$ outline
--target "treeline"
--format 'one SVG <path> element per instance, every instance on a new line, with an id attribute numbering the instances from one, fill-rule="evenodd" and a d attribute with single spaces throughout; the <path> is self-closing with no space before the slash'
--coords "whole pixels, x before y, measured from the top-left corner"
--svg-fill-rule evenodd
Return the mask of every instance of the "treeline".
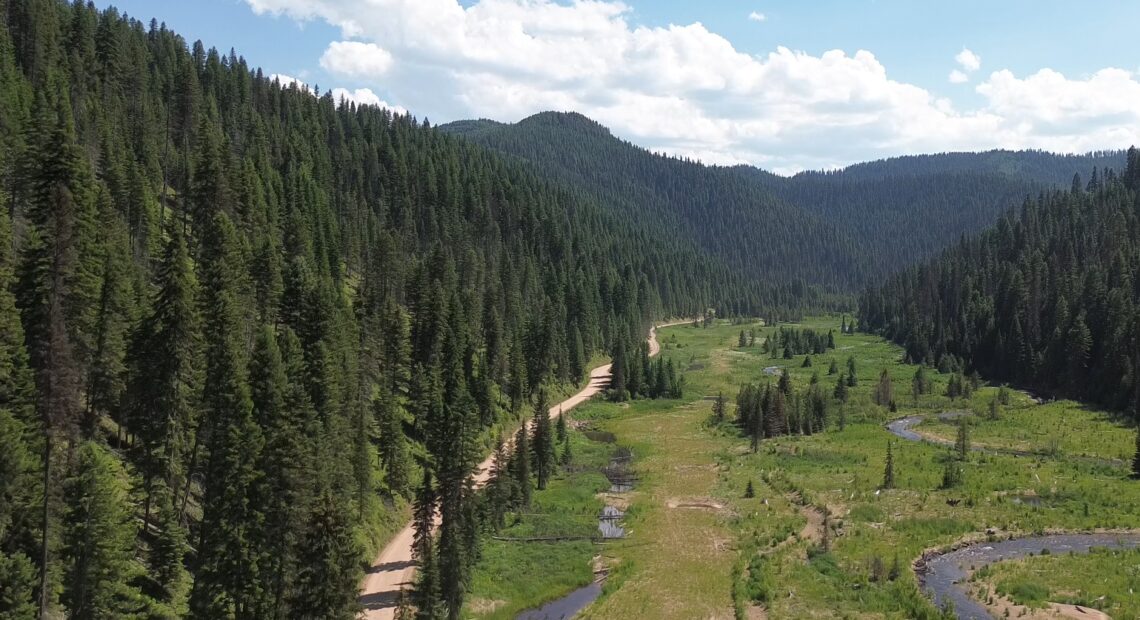
<path id="1" fill-rule="evenodd" d="M 363 559 L 391 505 L 418 495 L 442 511 L 439 554 L 471 557 L 471 469 L 496 426 L 513 426 L 544 384 L 581 381 L 590 356 L 641 340 L 651 316 L 699 314 L 709 305 L 708 265 L 510 162 L 384 109 L 354 106 L 270 81 L 237 55 L 190 44 L 154 20 L 147 24 L 80 2 L 5 0 L 0 46 L 0 616 L 263 618 L 354 618 Z M 466 564 L 441 561 L 442 613 L 454 616 Z"/>
<path id="2" fill-rule="evenodd" d="M 1098 152 L 1085 155 L 1060 155 L 1037 151 L 999 151 L 908 156 L 856 165 L 834 172 L 805 172 L 786 178 L 749 166 L 706 166 L 688 159 L 659 155 L 616 138 L 603 126 L 579 114 L 544 112 L 509 125 L 485 120 L 449 123 L 440 129 L 528 161 L 545 176 L 561 180 L 576 191 L 624 217 L 647 220 L 660 235 L 713 261 L 724 293 L 721 316 L 745 315 L 796 321 L 801 310 L 844 310 L 851 305 L 845 294 L 854 295 L 865 286 L 928 257 L 995 222 L 1008 205 L 1047 188 L 1067 187 L 1074 171 L 1123 165 L 1123 151 Z"/>
<path id="3" fill-rule="evenodd" d="M 611 400 L 621 401 L 640 398 L 682 398 L 684 388 L 684 377 L 676 368 L 671 357 L 667 360 L 660 358 L 653 360 L 649 357 L 649 346 L 643 339 L 631 353 L 629 345 L 624 342 L 618 342 L 614 349 L 611 367 L 611 379 L 608 394 Z"/>
<path id="4" fill-rule="evenodd" d="M 775 357 L 778 351 L 783 350 L 783 358 L 790 359 L 796 355 L 824 354 L 827 350 L 835 348 L 834 332 L 830 330 L 825 333 L 808 328 L 802 329 L 780 327 L 772 331 L 770 337 L 763 343 L 763 350 L 770 353 Z"/>
<path id="5" fill-rule="evenodd" d="M 466 121 L 441 125 L 441 129 L 531 163 L 536 171 L 563 184 L 621 217 L 642 221 L 680 250 L 691 251 L 712 261 L 720 316 L 778 316 L 788 321 L 798 317 L 803 310 L 844 309 L 851 307 L 849 294 L 865 275 L 865 265 L 850 239 L 838 232 L 836 224 L 781 201 L 754 180 L 732 168 L 704 166 L 697 162 L 658 155 L 615 138 L 605 127 L 577 113 L 542 112 L 511 125 L 485 121 Z"/>
<path id="6" fill-rule="evenodd" d="M 775 387 L 769 381 L 763 384 L 749 383 L 742 386 L 736 397 L 735 422 L 738 427 L 750 440 L 752 450 L 757 451 L 762 439 L 794 434 L 809 435 L 826 430 L 828 422 L 829 404 L 819 381 L 818 373 L 814 374 L 808 387 L 797 393 L 792 388 L 789 374 L 784 372 Z M 718 399 L 714 410 L 718 416 L 722 416 L 726 406 Z"/>
<path id="7" fill-rule="evenodd" d="M 975 238 L 964 240 L 937 259 L 899 273 L 861 295 L 860 326 L 904 345 L 908 359 L 949 370 L 972 369 L 993 380 L 1006 381 L 1047 394 L 1089 401 L 1118 410 L 1140 407 L 1140 240 L 1140 156 L 1135 148 L 1128 150 L 1126 171 L 1120 176 L 1111 170 L 1094 171 L 1087 183 L 1075 177 L 1069 189 L 1042 193 L 1036 200 L 1026 200 L 1019 211 L 1007 213 L 996 225 Z"/>

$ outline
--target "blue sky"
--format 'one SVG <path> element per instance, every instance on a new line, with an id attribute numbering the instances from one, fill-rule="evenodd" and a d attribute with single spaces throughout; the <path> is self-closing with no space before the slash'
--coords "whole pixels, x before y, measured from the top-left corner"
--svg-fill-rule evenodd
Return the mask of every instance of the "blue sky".
<path id="1" fill-rule="evenodd" d="M 1117 0 L 1090 4 L 1049 0 L 926 2 L 890 0 L 804 2 L 641 0 L 305 0 L 121 0 L 112 4 L 142 20 L 156 17 L 187 38 L 239 53 L 268 73 L 289 76 L 358 101 L 403 109 L 437 123 L 467 117 L 488 117 L 510 122 L 545 109 L 577 110 L 598 119 L 622 137 L 649 148 L 718 163 L 748 162 L 781 172 L 830 167 L 904 153 L 995 148 L 1039 148 L 1061 151 L 1119 148 L 1140 140 L 1140 49 L 1133 44 L 1140 3 Z"/>

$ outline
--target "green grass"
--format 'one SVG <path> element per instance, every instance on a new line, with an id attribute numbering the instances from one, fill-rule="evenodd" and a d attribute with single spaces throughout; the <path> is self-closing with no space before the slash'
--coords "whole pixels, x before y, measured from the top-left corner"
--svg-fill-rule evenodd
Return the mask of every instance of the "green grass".
<path id="1" fill-rule="evenodd" d="M 847 617 L 936 618 L 939 612 L 920 594 L 909 563 L 924 551 L 996 528 L 1010 532 L 1134 527 L 1140 507 L 1140 488 L 1123 467 L 1075 457 L 1130 458 L 1135 432 L 1104 414 L 1067 403 L 1037 405 L 1018 392 L 998 421 L 972 420 L 973 442 L 1033 449 L 1056 444 L 1052 456 L 1032 457 L 973 453 L 963 465 L 964 483 L 950 490 L 939 490 L 949 449 L 895 438 L 883 426 L 894 417 L 967 409 L 984 413 L 997 388 L 983 387 L 968 402 L 944 397 L 948 376 L 927 370 L 935 388 L 914 402 L 909 389 L 916 367 L 901 363 L 901 348 L 873 336 L 838 334 L 839 318 L 812 319 L 795 326 L 835 332 L 837 350 L 813 357 L 813 367 L 802 368 L 803 355 L 791 360 L 773 359 L 756 347 L 736 347 L 740 326 L 721 322 L 710 328 L 674 327 L 661 330 L 663 353 L 686 371 L 687 392 L 681 401 L 589 402 L 573 414 L 611 432 L 633 449 L 641 483 L 632 495 L 629 539 L 604 550 L 619 565 L 602 598 L 584 612 L 584 617 L 718 617 L 747 613 L 747 606 L 764 599 L 772 617 Z M 832 399 L 827 432 L 765 440 L 756 454 L 732 424 L 712 424 L 710 397 L 722 392 L 731 403 L 741 383 L 777 381 L 762 371 L 768 366 L 786 366 L 796 389 L 804 389 L 815 371 L 829 397 L 837 377 L 826 374 L 832 358 L 844 373 L 849 355 L 856 359 L 858 383 L 844 408 L 845 430 L 838 430 L 839 404 Z M 830 513 L 830 548 L 824 552 L 795 536 L 807 521 L 789 498 L 793 494 Z M 898 412 L 873 404 L 870 394 L 884 368 L 892 379 Z M 894 444 L 896 489 L 880 491 L 887 442 Z M 715 510 L 671 509 L 668 502 L 680 498 L 704 498 L 723 507 Z M 898 581 L 872 581 L 873 566 L 891 566 L 897 556 L 902 567 Z M 919 427 L 953 436 L 953 427 L 932 420 Z M 756 324 L 758 343 L 774 329 Z M 749 480 L 754 484 L 755 498 L 742 498 Z M 1065 591 L 1065 583 L 1048 586 L 1052 593 Z"/>
<path id="2" fill-rule="evenodd" d="M 490 618 L 513 618 L 518 612 L 537 607 L 593 580 L 591 562 L 597 547 L 587 539 L 552 542 L 518 542 L 487 539 L 482 546 L 482 556 L 474 572 L 464 614 Z M 507 514 L 507 526 L 496 535 L 502 537 L 593 536 L 597 534 L 597 517 L 603 506 L 596 494 L 610 486 L 599 470 L 609 462 L 614 446 L 589 441 L 581 432 L 570 430 L 574 460 L 571 467 L 550 481 L 546 489 L 534 492 L 531 506 L 522 513 Z"/>
<path id="3" fill-rule="evenodd" d="M 1089 554 L 1077 555 L 1062 554 L 1044 555 L 994 564 L 975 573 L 973 580 L 1021 605 L 1041 608 L 1048 602 L 1067 603 L 1098 609 L 1115 618 L 1140 618 L 1140 550 L 1121 550 L 1093 549 Z"/>

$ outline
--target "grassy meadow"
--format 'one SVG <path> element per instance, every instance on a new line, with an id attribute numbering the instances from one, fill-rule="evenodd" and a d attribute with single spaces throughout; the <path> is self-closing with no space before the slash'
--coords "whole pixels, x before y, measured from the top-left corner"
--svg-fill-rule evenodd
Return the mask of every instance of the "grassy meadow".
<path id="1" fill-rule="evenodd" d="M 553 599 L 588 581 L 595 561 L 613 568 L 601 598 L 581 613 L 586 618 L 643 617 L 667 618 L 800 617 L 829 618 L 937 618 L 941 614 L 919 591 L 910 563 L 925 551 L 996 530 L 1002 535 L 1060 530 L 1129 529 L 1140 526 L 1140 483 L 1127 477 L 1136 432 L 1108 415 L 1068 402 L 1039 404 L 1016 390 L 994 420 L 987 414 L 999 388 L 983 385 L 968 399 L 945 397 L 948 376 L 928 368 L 931 392 L 913 399 L 910 386 L 917 367 L 901 363 L 901 348 L 870 335 L 839 333 L 839 316 L 783 327 L 835 331 L 836 349 L 812 357 L 810 368 L 799 355 L 789 361 L 763 352 L 761 342 L 774 328 L 760 323 L 735 325 L 723 320 L 708 328 L 680 326 L 660 330 L 662 352 L 686 372 L 684 399 L 612 403 L 593 400 L 572 413 L 573 420 L 616 434 L 618 444 L 632 449 L 640 483 L 628 496 L 627 539 L 612 543 L 489 544 L 472 588 L 471 615 L 509 618 L 515 611 Z M 829 400 L 828 430 L 818 434 L 765 439 L 755 454 L 732 422 L 732 400 L 743 382 L 777 382 L 764 368 L 786 367 L 796 391 L 806 388 L 815 372 Z M 950 448 L 895 438 L 884 426 L 893 417 L 925 415 L 914 431 L 954 440 L 958 421 L 938 421 L 939 413 L 965 410 L 973 445 L 1033 452 L 1034 456 L 973 452 L 961 463 L 962 481 L 943 489 L 943 472 L 955 457 Z M 566 475 L 535 498 L 570 514 L 594 514 L 602 504 L 605 482 L 584 471 Z M 831 359 L 845 373 L 849 356 L 855 359 L 858 381 L 845 405 L 830 397 L 838 375 L 828 375 Z M 897 411 L 873 404 L 871 394 L 884 368 L 891 378 Z M 1058 569 L 1048 591 L 1083 598 L 1086 584 Z M 612 447 L 575 435 L 575 454 L 604 461 Z M 730 400 L 727 422 L 718 425 L 712 418 L 712 398 L 720 392 Z M 881 490 L 888 443 L 892 445 L 896 488 Z M 740 329 L 758 331 L 755 346 L 738 347 Z M 1101 563 L 1121 579 L 1131 574 L 1125 564 Z M 521 517 L 519 528 L 537 528 L 540 517 Z M 751 482 L 754 497 L 744 497 Z"/>

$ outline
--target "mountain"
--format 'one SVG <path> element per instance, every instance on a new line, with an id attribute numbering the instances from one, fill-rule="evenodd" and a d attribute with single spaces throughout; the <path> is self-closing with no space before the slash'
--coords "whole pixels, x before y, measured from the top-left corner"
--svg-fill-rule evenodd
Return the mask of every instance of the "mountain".
<path id="1" fill-rule="evenodd" d="M 477 542 L 465 533 L 484 531 L 482 501 L 466 489 L 482 446 L 516 427 L 519 417 L 543 391 L 581 383 L 589 360 L 618 351 L 637 352 L 651 319 L 701 314 L 712 304 L 757 313 L 774 300 L 695 245 L 666 234 L 652 212 L 625 218 L 515 160 L 378 107 L 350 105 L 269 79 L 239 56 L 188 42 L 153 19 L 148 25 L 82 1 L 8 0 L 0 34 L 0 617 L 355 618 L 362 562 L 406 511 L 419 480 L 427 479 L 429 525 L 439 503 L 441 522 L 439 609 L 458 611 Z M 788 304 L 800 304 L 807 295 L 788 289 Z M 469 125 L 472 135 L 494 124 Z"/>
<path id="2" fill-rule="evenodd" d="M 1116 409 L 1131 408 L 1140 416 L 1140 282 L 1135 275 L 1140 271 L 1140 156 L 1135 149 L 1129 151 L 1123 173 L 1091 173 L 1089 184 L 1044 193 L 1001 217 L 995 225 L 945 251 L 941 256 L 893 275 L 879 286 L 870 287 L 862 294 L 859 314 L 862 328 L 882 334 L 905 346 L 908 357 L 950 370 L 977 371 L 987 377 Z"/>
<path id="3" fill-rule="evenodd" d="M 665 225 L 662 233 L 689 240 L 729 266 L 768 281 L 798 281 L 838 291 L 851 291 L 923 258 L 994 222 L 1003 211 L 1045 188 L 1070 186 L 1077 171 L 1123 166 L 1123 151 L 1060 156 L 1038 151 L 1000 151 L 909 156 L 859 164 L 835 172 L 807 172 L 786 178 L 750 166 L 718 167 L 655 154 L 617 138 L 599 124 L 579 114 L 545 112 L 510 125 L 488 121 L 462 121 L 437 128 L 529 162 L 540 174 L 559 179 L 624 217 L 635 218 L 651 212 Z"/>
<path id="4" fill-rule="evenodd" d="M 867 267 L 852 239 L 840 227 L 775 196 L 769 189 L 733 168 L 704 166 L 696 162 L 657 155 L 614 137 L 605 127 L 579 114 L 546 112 L 509 125 L 463 122 L 438 126 L 439 131 L 458 134 L 475 143 L 529 162 L 537 174 L 556 179 L 628 221 L 653 220 L 655 234 L 675 242 L 691 242 L 735 271 L 753 279 L 758 287 L 771 282 L 814 285 L 832 291 L 847 291 L 868 276 Z"/>

